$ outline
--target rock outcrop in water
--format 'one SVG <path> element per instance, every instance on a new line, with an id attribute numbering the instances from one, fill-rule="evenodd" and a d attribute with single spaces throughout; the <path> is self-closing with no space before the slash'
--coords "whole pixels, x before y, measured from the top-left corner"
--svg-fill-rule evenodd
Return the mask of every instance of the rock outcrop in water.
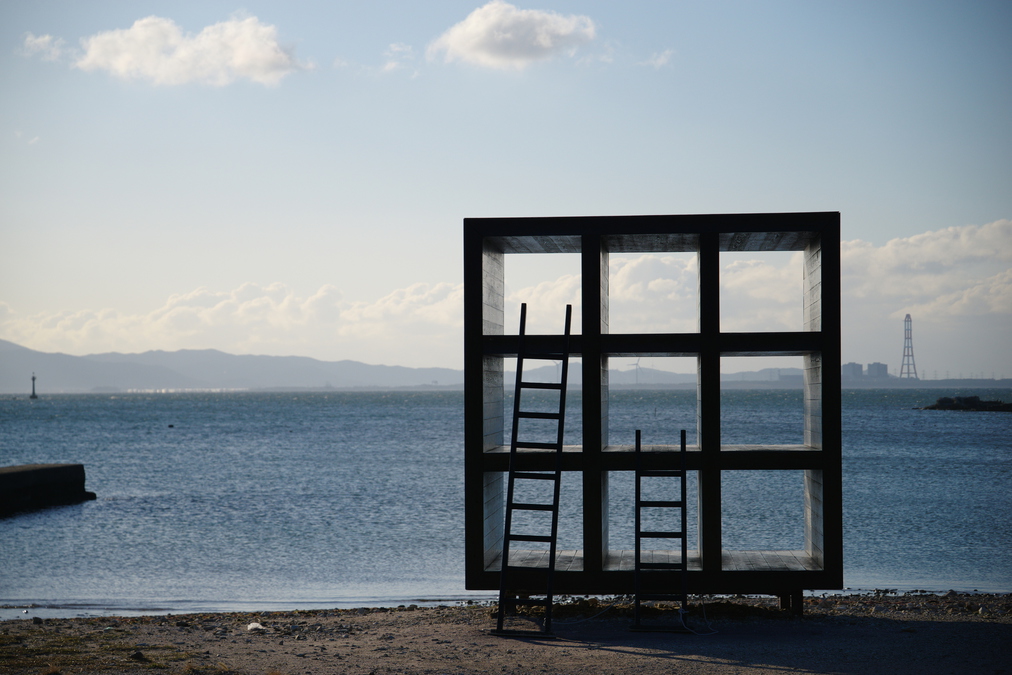
<path id="1" fill-rule="evenodd" d="M 958 397 L 944 397 L 937 399 L 936 403 L 922 408 L 924 410 L 949 410 L 972 411 L 989 411 L 1012 412 L 1012 403 L 1005 403 L 999 400 L 991 401 L 984 401 L 980 400 L 979 396 Z"/>

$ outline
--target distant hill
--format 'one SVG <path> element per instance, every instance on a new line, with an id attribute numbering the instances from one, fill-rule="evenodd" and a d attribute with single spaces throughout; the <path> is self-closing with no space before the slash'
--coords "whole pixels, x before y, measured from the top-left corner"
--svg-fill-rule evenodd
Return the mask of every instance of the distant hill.
<path id="1" fill-rule="evenodd" d="M 349 360 L 330 362 L 304 357 L 233 355 L 215 350 L 150 351 L 138 354 L 109 353 L 83 356 L 39 352 L 0 339 L 0 393 L 24 393 L 31 390 L 31 373 L 38 375 L 38 393 L 83 393 L 99 391 L 223 389 L 353 388 L 462 387 L 463 371 L 444 368 L 412 368 L 397 366 L 371 365 Z"/>

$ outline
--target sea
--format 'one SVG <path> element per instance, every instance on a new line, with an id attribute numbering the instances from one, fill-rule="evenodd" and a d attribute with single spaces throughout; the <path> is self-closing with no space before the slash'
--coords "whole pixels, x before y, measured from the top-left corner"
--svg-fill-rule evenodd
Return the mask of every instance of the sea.
<path id="1" fill-rule="evenodd" d="M 0 397 L 0 466 L 42 463 L 83 463 L 94 501 L 18 514 L 0 521 L 0 620 L 26 616 L 57 617 L 445 604 L 491 599 L 494 593 L 464 589 L 463 442 L 463 391 L 331 391 L 327 392 L 160 393 L 10 396 Z M 985 399 L 1012 400 L 1012 390 L 843 390 L 844 584 L 854 590 L 1012 592 L 1012 413 L 919 410 L 943 395 L 978 395 Z M 803 473 L 729 471 L 722 476 L 724 549 L 803 547 Z M 721 407 L 723 443 L 802 443 L 803 426 L 801 390 L 724 390 Z M 632 444 L 636 428 L 642 430 L 644 443 L 676 443 L 682 427 L 695 443 L 695 390 L 613 390 L 610 395 L 610 442 Z M 609 507 L 612 549 L 632 548 L 632 477 L 612 473 Z M 579 478 L 566 476 L 558 546 L 581 549 Z M 579 443 L 579 392 L 569 397 L 566 443 Z"/>

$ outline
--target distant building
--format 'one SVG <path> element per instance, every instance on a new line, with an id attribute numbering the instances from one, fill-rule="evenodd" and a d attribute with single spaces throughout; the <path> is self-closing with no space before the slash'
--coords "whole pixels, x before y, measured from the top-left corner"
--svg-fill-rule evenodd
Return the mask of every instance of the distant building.
<path id="1" fill-rule="evenodd" d="M 863 376 L 863 368 L 862 364 L 852 362 L 841 365 L 841 375 L 843 380 L 850 380 L 861 379 Z"/>
<path id="2" fill-rule="evenodd" d="M 888 378 L 888 370 L 886 364 L 876 362 L 874 363 L 869 363 L 867 367 L 867 376 L 870 378 Z"/>

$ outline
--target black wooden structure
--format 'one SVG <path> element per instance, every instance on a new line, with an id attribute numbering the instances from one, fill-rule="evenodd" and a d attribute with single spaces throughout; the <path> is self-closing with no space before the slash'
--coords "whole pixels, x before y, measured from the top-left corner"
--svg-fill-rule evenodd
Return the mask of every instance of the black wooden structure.
<path id="1" fill-rule="evenodd" d="M 518 218 L 473 218 L 464 220 L 465 346 L 465 568 L 467 589 L 490 590 L 499 588 L 509 447 L 504 444 L 504 359 L 518 354 L 518 335 L 504 335 L 505 255 L 577 253 L 581 259 L 582 324 L 570 339 L 571 355 L 582 357 L 582 446 L 565 448 L 561 469 L 582 476 L 582 549 L 557 551 L 554 586 L 557 593 L 602 594 L 634 592 L 633 552 L 610 549 L 608 531 L 609 473 L 635 471 L 636 459 L 633 445 L 611 444 L 608 433 L 608 357 L 691 356 L 697 360 L 697 445 L 689 448 L 686 463 L 697 479 L 698 549 L 688 551 L 687 587 L 690 593 L 771 593 L 799 612 L 803 589 L 840 589 L 843 585 L 840 387 L 840 215 L 835 212 L 802 213 Z M 801 445 L 721 444 L 720 359 L 729 356 L 803 356 L 805 439 Z M 690 334 L 614 334 L 609 332 L 609 253 L 658 253 L 694 252 L 698 263 L 698 330 Z M 732 251 L 803 251 L 803 325 L 790 332 L 722 332 L 720 324 L 720 253 Z M 726 550 L 721 538 L 721 472 L 730 471 L 797 471 L 804 476 L 804 548 L 800 550 Z M 680 456 L 677 446 L 646 446 L 644 466 L 658 470 L 679 468 Z M 556 453 L 534 449 L 519 453 L 524 470 L 553 470 Z M 667 592 L 680 586 L 680 572 L 651 572 L 646 592 Z M 563 335 L 539 335 L 526 338 L 544 351 L 562 351 Z M 654 560 L 663 560 L 663 551 L 655 551 Z"/>

